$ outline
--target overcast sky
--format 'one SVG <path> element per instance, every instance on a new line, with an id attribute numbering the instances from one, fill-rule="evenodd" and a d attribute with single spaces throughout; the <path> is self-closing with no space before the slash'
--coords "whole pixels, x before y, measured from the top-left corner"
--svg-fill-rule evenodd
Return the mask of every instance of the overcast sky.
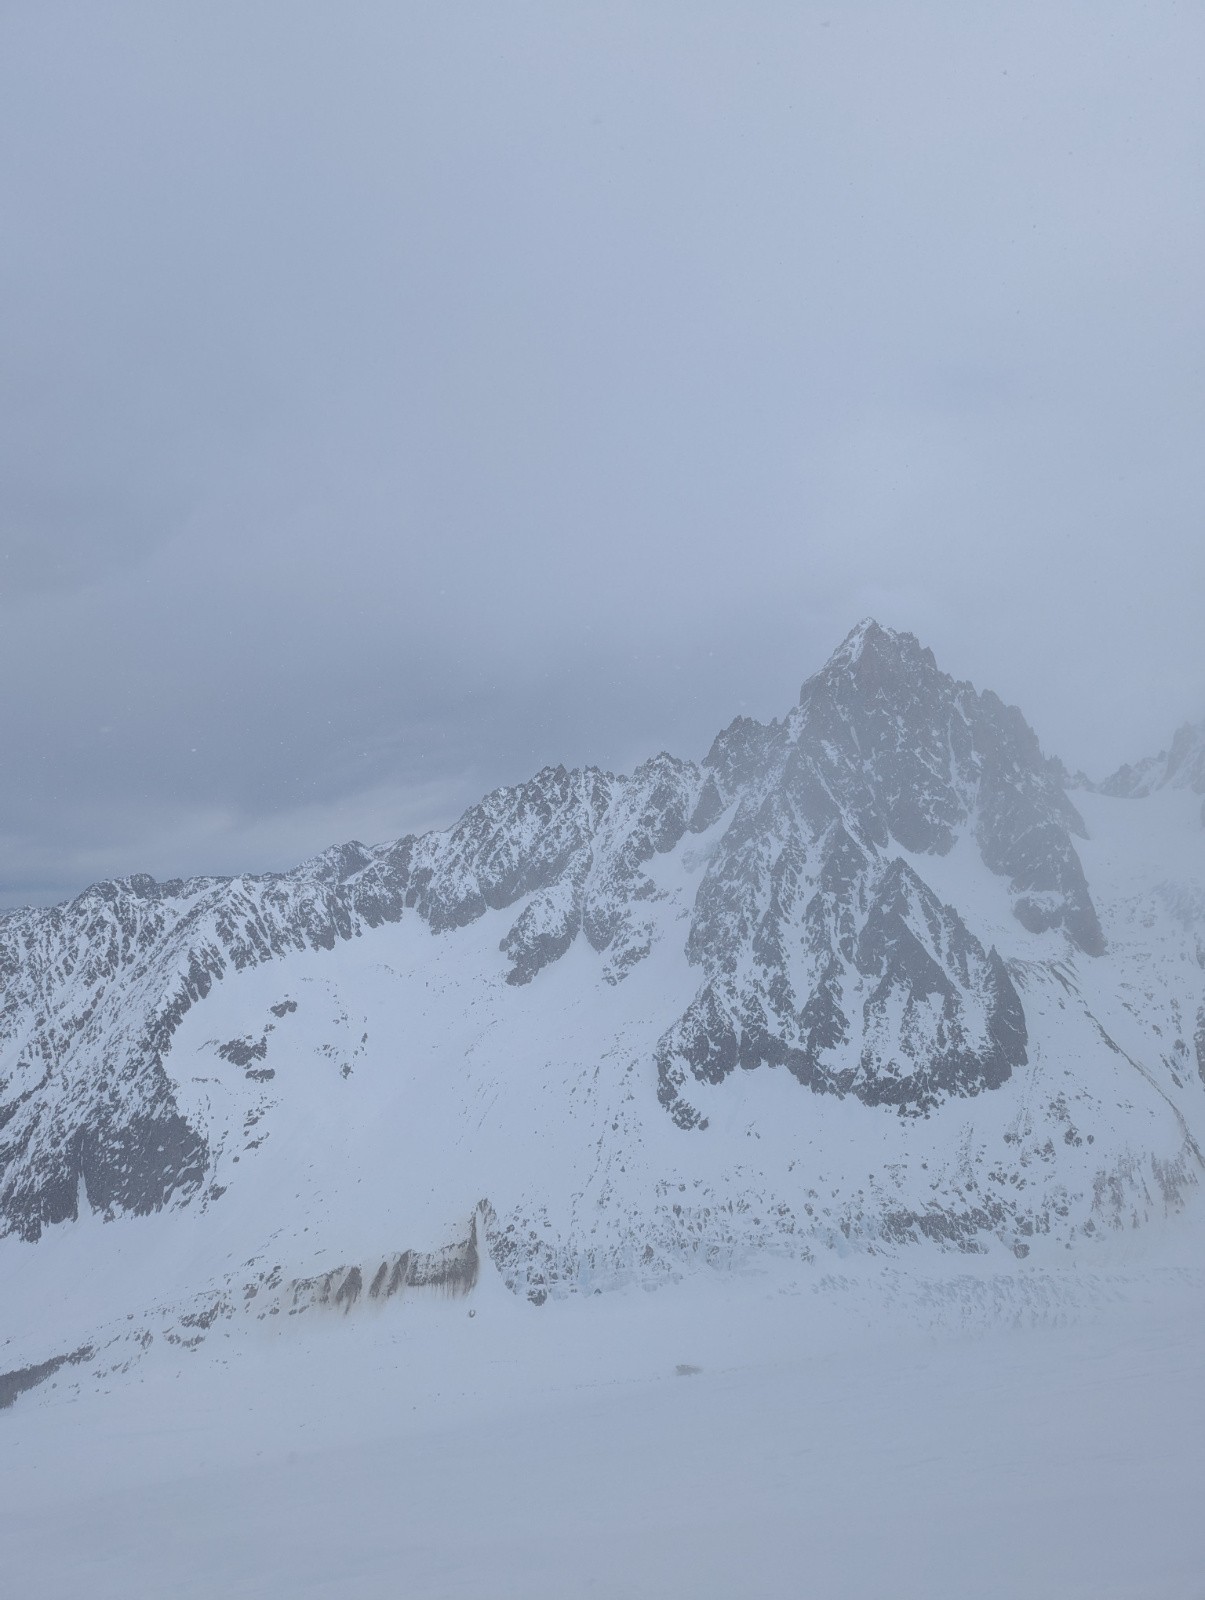
<path id="1" fill-rule="evenodd" d="M 1205 717 L 1205 8 L 1197 4 L 613 4 L 77 4 L 6 0 L 0 22 L 0 904 L 61 899 L 102 875 L 275 869 L 349 836 L 370 842 L 448 821 L 487 788 L 561 759 L 625 769 L 661 747 L 697 757 L 734 714 L 778 715 L 862 615 L 919 633 L 946 669 L 1021 705 L 1048 749 L 1098 775 L 1166 743 L 1177 722 Z"/>

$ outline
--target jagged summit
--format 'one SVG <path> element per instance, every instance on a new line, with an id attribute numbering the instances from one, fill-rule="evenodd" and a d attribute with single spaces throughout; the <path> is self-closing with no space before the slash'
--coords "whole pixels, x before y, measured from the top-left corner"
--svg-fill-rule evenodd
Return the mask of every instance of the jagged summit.
<path id="1" fill-rule="evenodd" d="M 915 635 L 885 627 L 871 617 L 866 617 L 848 634 L 816 676 L 857 669 L 864 660 L 888 671 L 909 671 L 926 666 L 935 670 L 936 664 L 931 651 L 921 645 Z"/>
<path id="2" fill-rule="evenodd" d="M 883 628 L 874 618 L 868 616 L 862 619 L 846 636 L 833 652 L 821 672 L 854 666 L 867 648 L 873 649 L 881 642 L 888 644 L 898 639 L 899 635 L 892 630 Z"/>

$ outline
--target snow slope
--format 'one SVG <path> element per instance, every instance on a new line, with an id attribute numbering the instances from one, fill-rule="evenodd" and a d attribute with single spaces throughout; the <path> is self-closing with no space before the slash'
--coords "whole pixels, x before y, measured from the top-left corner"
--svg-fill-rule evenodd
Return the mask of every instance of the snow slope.
<path id="1" fill-rule="evenodd" d="M 947 1255 L 942 1278 L 887 1272 L 866 1258 L 823 1272 L 719 1278 L 534 1307 L 487 1278 L 469 1301 L 412 1299 L 372 1317 L 226 1332 L 193 1352 L 159 1344 L 138 1374 L 76 1397 L 41 1389 L 0 1417 L 0 1514 L 6 1587 L 39 1600 L 244 1597 L 260 1600 L 411 1597 L 417 1600 L 781 1600 L 801 1595 L 852 1600 L 1199 1600 L 1204 1551 L 1197 1500 L 1205 1456 L 1205 1284 L 1179 1257 L 1200 1258 L 1182 1220 L 1140 1269 L 1127 1257 L 1124 1237 L 1044 1283 L 1028 1261 L 1007 1272 Z"/>

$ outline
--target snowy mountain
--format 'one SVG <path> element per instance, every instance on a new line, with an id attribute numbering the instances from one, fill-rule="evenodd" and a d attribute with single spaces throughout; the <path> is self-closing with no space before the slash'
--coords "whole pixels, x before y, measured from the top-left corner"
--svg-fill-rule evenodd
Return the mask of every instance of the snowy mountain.
<path id="1" fill-rule="evenodd" d="M 1205 797 L 1205 723 L 1197 725 L 1185 724 L 1176 731 L 1170 750 L 1163 751 L 1157 756 L 1145 758 L 1136 763 L 1124 765 L 1098 786 L 1099 792 L 1116 797 L 1142 798 L 1165 788 L 1185 789 L 1196 795 Z M 1201 810 L 1201 824 L 1205 826 L 1205 798 Z"/>
<path id="2" fill-rule="evenodd" d="M 557 767 L 487 796 L 449 829 L 372 848 L 348 843 L 282 875 L 160 883 L 144 877 L 96 885 L 67 905 L 0 915 L 0 1244 L 52 1295 L 64 1281 L 64 1238 L 77 1291 L 56 1302 L 53 1347 L 44 1324 L 7 1330 L 0 1357 L 19 1391 L 65 1361 L 127 1363 L 156 1335 L 194 1344 L 219 1320 L 349 1308 L 429 1283 L 464 1291 L 487 1269 L 531 1301 L 677 1276 L 690 1268 L 938 1246 L 1017 1257 L 1147 1223 L 1179 1208 L 1201 1180 L 1205 1095 L 1205 845 L 1177 784 L 1202 766 L 1179 738 L 1152 789 L 1160 826 L 1106 792 L 1071 803 L 1020 711 L 943 673 L 916 639 L 866 622 L 849 635 L 780 721 L 731 723 L 699 764 L 659 754 L 627 776 Z"/>

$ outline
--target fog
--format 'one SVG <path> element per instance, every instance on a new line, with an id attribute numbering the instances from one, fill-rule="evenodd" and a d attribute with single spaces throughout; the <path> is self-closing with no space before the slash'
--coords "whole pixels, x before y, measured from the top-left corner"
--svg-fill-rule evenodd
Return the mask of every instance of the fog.
<path id="1" fill-rule="evenodd" d="M 695 757 L 737 712 L 775 716 L 863 614 L 919 634 L 946 669 L 1021 705 L 1047 748 L 1097 776 L 1166 744 L 1177 722 L 1205 715 L 1202 334 L 1205 14 L 1173 5 L 444 6 L 120 5 L 0 8 L 0 671 L 0 890 L 5 904 L 61 899 L 102 875 L 276 869 L 346 837 L 374 840 L 448 822 L 483 790 L 559 760 L 625 768 L 661 747 Z"/>

